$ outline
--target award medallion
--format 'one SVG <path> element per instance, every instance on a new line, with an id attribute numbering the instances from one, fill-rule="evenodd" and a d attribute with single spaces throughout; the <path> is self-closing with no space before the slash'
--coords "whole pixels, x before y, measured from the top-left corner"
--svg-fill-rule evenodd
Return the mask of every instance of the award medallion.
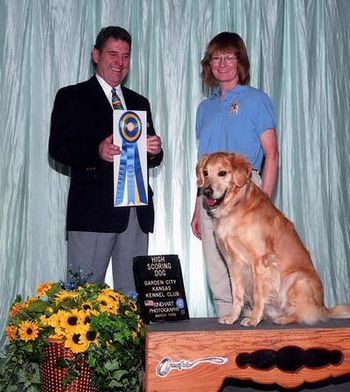
<path id="1" fill-rule="evenodd" d="M 119 121 L 119 128 L 120 134 L 122 138 L 123 139 L 130 143 L 136 142 L 139 138 L 141 134 L 142 128 L 141 122 L 139 117 L 136 113 L 132 112 L 125 112 L 121 117 Z"/>
<path id="2" fill-rule="evenodd" d="M 142 169 L 142 158 L 147 166 L 146 149 L 141 149 L 142 156 L 140 154 L 138 145 L 144 127 L 145 133 L 141 138 L 145 141 L 146 137 L 146 122 L 141 120 L 139 114 L 144 112 L 124 111 L 119 116 L 115 124 L 115 131 L 119 134 L 121 147 L 121 154 L 118 156 L 119 162 L 115 175 L 116 182 L 115 187 L 115 195 L 114 206 L 135 206 L 147 204 L 147 192 L 145 186 L 147 179 L 146 175 Z"/>

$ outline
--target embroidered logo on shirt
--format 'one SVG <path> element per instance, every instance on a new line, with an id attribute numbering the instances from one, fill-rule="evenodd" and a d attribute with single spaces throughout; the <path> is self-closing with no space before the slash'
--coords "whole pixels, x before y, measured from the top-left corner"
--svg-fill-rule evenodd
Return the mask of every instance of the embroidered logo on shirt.
<path id="1" fill-rule="evenodd" d="M 235 101 L 231 104 L 230 109 L 230 113 L 238 114 L 239 108 L 239 103 L 236 101 Z"/>

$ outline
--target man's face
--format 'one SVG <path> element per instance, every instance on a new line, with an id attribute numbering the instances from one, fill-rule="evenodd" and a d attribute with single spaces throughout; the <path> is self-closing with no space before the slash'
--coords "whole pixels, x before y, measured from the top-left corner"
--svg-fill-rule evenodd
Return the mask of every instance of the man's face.
<path id="1" fill-rule="evenodd" d="M 93 60 L 96 65 L 96 73 L 104 79 L 110 86 L 114 87 L 120 84 L 127 74 L 129 69 L 130 57 L 130 47 L 128 43 L 119 39 L 109 38 L 105 43 L 100 53 L 95 47 L 92 53 Z"/>

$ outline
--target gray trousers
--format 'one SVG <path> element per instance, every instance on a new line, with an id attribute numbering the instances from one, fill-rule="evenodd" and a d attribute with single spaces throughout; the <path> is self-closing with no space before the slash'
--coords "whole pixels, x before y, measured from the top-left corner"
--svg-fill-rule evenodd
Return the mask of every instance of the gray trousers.
<path id="1" fill-rule="evenodd" d="M 202 196 L 199 196 L 200 212 L 200 223 L 203 253 L 206 265 L 208 281 L 213 297 L 217 317 L 221 317 L 226 315 L 231 311 L 232 303 L 231 287 L 227 265 L 220 253 L 217 247 L 213 229 L 213 222 L 211 218 L 203 207 Z M 252 179 L 257 186 L 261 186 L 261 178 L 257 171 L 252 171 Z"/>
<path id="2" fill-rule="evenodd" d="M 104 283 L 106 273 L 110 259 L 112 256 L 113 285 L 115 290 L 127 295 L 135 290 L 134 279 L 132 267 L 134 256 L 148 255 L 148 235 L 142 231 L 139 225 L 136 213 L 136 207 L 131 207 L 129 221 L 127 229 L 123 232 L 119 233 L 102 233 L 94 232 L 68 231 L 68 271 L 70 266 L 79 267 L 83 270 L 83 276 L 91 272 L 94 274 L 88 281 L 101 284 Z"/>

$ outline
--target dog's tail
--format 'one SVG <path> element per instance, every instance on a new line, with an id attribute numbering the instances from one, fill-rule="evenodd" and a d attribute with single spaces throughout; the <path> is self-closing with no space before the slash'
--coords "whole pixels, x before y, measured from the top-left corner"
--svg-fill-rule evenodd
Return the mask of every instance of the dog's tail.
<path id="1" fill-rule="evenodd" d="M 350 318 L 350 305 L 348 304 L 340 304 L 330 308 L 326 309 L 326 313 L 328 318 L 340 319 L 345 318 Z"/>

